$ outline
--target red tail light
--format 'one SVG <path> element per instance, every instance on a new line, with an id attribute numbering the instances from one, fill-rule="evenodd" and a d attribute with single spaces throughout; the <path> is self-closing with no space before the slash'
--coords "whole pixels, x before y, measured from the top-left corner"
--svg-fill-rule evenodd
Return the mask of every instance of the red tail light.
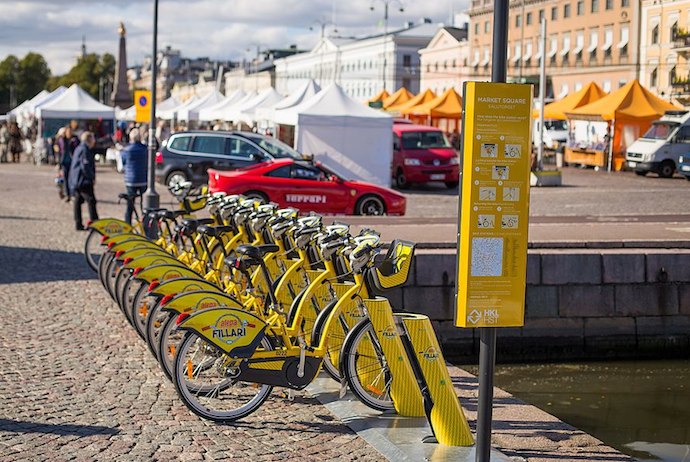
<path id="1" fill-rule="evenodd" d="M 158 164 L 162 164 L 163 162 L 163 156 L 161 151 L 157 151 L 159 152 L 156 152 L 155 162 Z"/>
<path id="2" fill-rule="evenodd" d="M 187 319 L 190 315 L 189 313 L 182 313 L 180 314 L 179 314 L 176 320 L 176 325 L 178 325 L 178 326 Z"/>
<path id="3" fill-rule="evenodd" d="M 137 276 L 140 272 L 144 270 L 144 268 L 142 267 L 138 267 L 136 268 L 135 268 L 132 274 L 133 276 Z"/>
<path id="4" fill-rule="evenodd" d="M 123 264 L 126 265 L 130 263 L 130 262 L 134 260 L 133 259 L 132 257 L 127 257 L 123 260 Z"/>
<path id="5" fill-rule="evenodd" d="M 125 251 L 123 250 L 118 250 L 115 255 L 115 258 L 119 259 L 120 258 L 122 254 L 124 254 Z"/>
<path id="6" fill-rule="evenodd" d="M 148 292 L 150 293 L 151 292 L 160 285 L 160 282 L 156 279 L 154 279 L 150 284 L 148 288 Z"/>
<path id="7" fill-rule="evenodd" d="M 167 304 L 170 300 L 176 296 L 176 294 L 168 294 L 161 299 L 160 304 L 162 306 Z"/>

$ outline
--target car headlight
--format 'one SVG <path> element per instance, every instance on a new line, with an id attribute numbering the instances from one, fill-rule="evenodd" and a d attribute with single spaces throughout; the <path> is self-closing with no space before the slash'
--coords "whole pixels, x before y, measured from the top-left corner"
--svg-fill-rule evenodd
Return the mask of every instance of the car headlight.
<path id="1" fill-rule="evenodd" d="M 404 160 L 404 165 L 411 166 L 417 166 L 421 165 L 421 163 L 419 159 L 411 158 L 407 158 L 405 159 Z"/>
<path id="2" fill-rule="evenodd" d="M 459 158 L 457 156 L 450 158 L 450 164 L 453 165 L 458 165 L 459 163 Z"/>

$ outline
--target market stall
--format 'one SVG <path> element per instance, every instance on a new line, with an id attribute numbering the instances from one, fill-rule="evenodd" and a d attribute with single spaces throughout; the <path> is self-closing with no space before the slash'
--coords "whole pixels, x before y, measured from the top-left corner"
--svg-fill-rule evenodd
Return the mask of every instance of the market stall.
<path id="1" fill-rule="evenodd" d="M 370 107 L 378 109 L 383 108 L 383 101 L 391 95 L 384 89 L 376 95 L 367 101 L 367 105 Z"/>
<path id="2" fill-rule="evenodd" d="M 460 122 L 462 115 L 462 98 L 452 87 L 441 95 L 425 103 L 414 106 L 400 111 L 404 115 L 411 120 L 416 123 L 438 127 L 448 133 L 460 133 Z"/>
<path id="3" fill-rule="evenodd" d="M 410 100 L 414 95 L 404 87 L 402 87 L 383 100 L 383 109 L 387 110 L 391 107 L 403 104 Z"/>
<path id="4" fill-rule="evenodd" d="M 423 92 L 421 92 L 407 101 L 396 105 L 390 106 L 385 110 L 393 115 L 400 115 L 405 110 L 413 107 L 419 105 L 423 104 L 436 98 L 436 94 L 429 89 L 428 89 Z"/>
<path id="5" fill-rule="evenodd" d="M 187 123 L 199 120 L 199 112 L 205 108 L 211 107 L 217 104 L 225 98 L 220 92 L 213 90 L 213 91 L 190 104 L 185 105 L 185 106 L 177 111 L 176 115 L 176 119 Z"/>
<path id="6" fill-rule="evenodd" d="M 276 129 L 275 120 L 277 112 L 295 107 L 315 96 L 322 89 L 314 80 L 310 79 L 298 88 L 294 92 L 271 107 L 258 108 L 255 113 L 255 118 L 260 129 L 272 131 L 275 135 Z"/>
<path id="7" fill-rule="evenodd" d="M 654 120 L 659 118 L 668 110 L 676 110 L 680 108 L 658 97 L 643 87 L 636 79 L 617 90 L 591 103 L 566 112 L 569 122 L 569 138 L 568 145 L 565 149 L 565 162 L 570 163 L 612 169 L 617 171 L 622 169 L 625 163 L 625 149 L 646 131 Z"/>

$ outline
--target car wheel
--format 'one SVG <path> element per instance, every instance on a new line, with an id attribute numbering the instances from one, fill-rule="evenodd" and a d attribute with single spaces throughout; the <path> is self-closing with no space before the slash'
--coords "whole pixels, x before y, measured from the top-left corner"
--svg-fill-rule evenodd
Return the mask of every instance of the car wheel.
<path id="1" fill-rule="evenodd" d="M 168 189 L 172 189 L 173 186 L 179 183 L 184 182 L 189 180 L 185 172 L 177 170 L 174 170 L 167 175 L 165 183 Z"/>
<path id="2" fill-rule="evenodd" d="M 355 214 L 360 215 L 370 215 L 377 216 L 384 215 L 386 211 L 385 205 L 381 197 L 373 195 L 368 195 L 361 198 L 357 203 L 355 210 Z"/>
<path id="3" fill-rule="evenodd" d="M 263 203 L 267 203 L 269 202 L 268 197 L 265 193 L 258 191 L 248 191 L 242 194 L 244 196 L 249 199 L 253 199 L 262 201 Z"/>
<path id="4" fill-rule="evenodd" d="M 407 180 L 402 169 L 398 169 L 395 179 L 395 184 L 398 189 L 407 189 L 410 187 L 410 183 Z"/>
<path id="5" fill-rule="evenodd" d="M 453 189 L 457 187 L 458 187 L 459 183 L 458 181 L 449 181 L 444 183 L 448 189 Z"/>
<path id="6" fill-rule="evenodd" d="M 634 170 L 634 173 L 639 176 L 646 176 L 647 172 L 646 171 Z"/>
<path id="7" fill-rule="evenodd" d="M 673 175 L 675 171 L 675 166 L 674 162 L 669 160 L 666 160 L 661 163 L 658 174 L 660 178 L 671 178 Z"/>
<path id="8" fill-rule="evenodd" d="M 685 179 L 689 181 L 690 181 L 690 176 L 685 176 Z"/>

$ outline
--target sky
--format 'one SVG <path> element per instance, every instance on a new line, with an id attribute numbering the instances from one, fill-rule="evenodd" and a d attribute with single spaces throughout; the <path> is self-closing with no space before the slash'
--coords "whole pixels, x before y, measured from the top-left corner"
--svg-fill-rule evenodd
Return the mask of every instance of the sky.
<path id="1" fill-rule="evenodd" d="M 384 0 L 159 0 L 158 47 L 162 49 L 168 45 L 181 50 L 183 56 L 238 60 L 254 58 L 257 49 L 283 48 L 295 43 L 300 49 L 309 50 L 319 41 L 322 23 L 326 23 L 325 35 L 358 36 L 383 32 Z M 145 55 L 152 53 L 153 0 L 113 0 L 106 2 L 95 0 L 0 0 L 0 61 L 10 54 L 22 57 L 29 51 L 40 53 L 45 57 L 54 75 L 63 74 L 71 68 L 81 51 L 82 35 L 86 41 L 87 52 L 117 54 L 119 21 L 126 26 L 128 65 L 141 64 Z M 450 24 L 451 13 L 464 12 L 469 0 L 387 0 L 389 4 L 389 30 L 402 27 L 406 21 L 418 21 L 426 16 L 436 23 Z M 337 34 L 333 32 L 332 22 L 336 22 Z"/>

